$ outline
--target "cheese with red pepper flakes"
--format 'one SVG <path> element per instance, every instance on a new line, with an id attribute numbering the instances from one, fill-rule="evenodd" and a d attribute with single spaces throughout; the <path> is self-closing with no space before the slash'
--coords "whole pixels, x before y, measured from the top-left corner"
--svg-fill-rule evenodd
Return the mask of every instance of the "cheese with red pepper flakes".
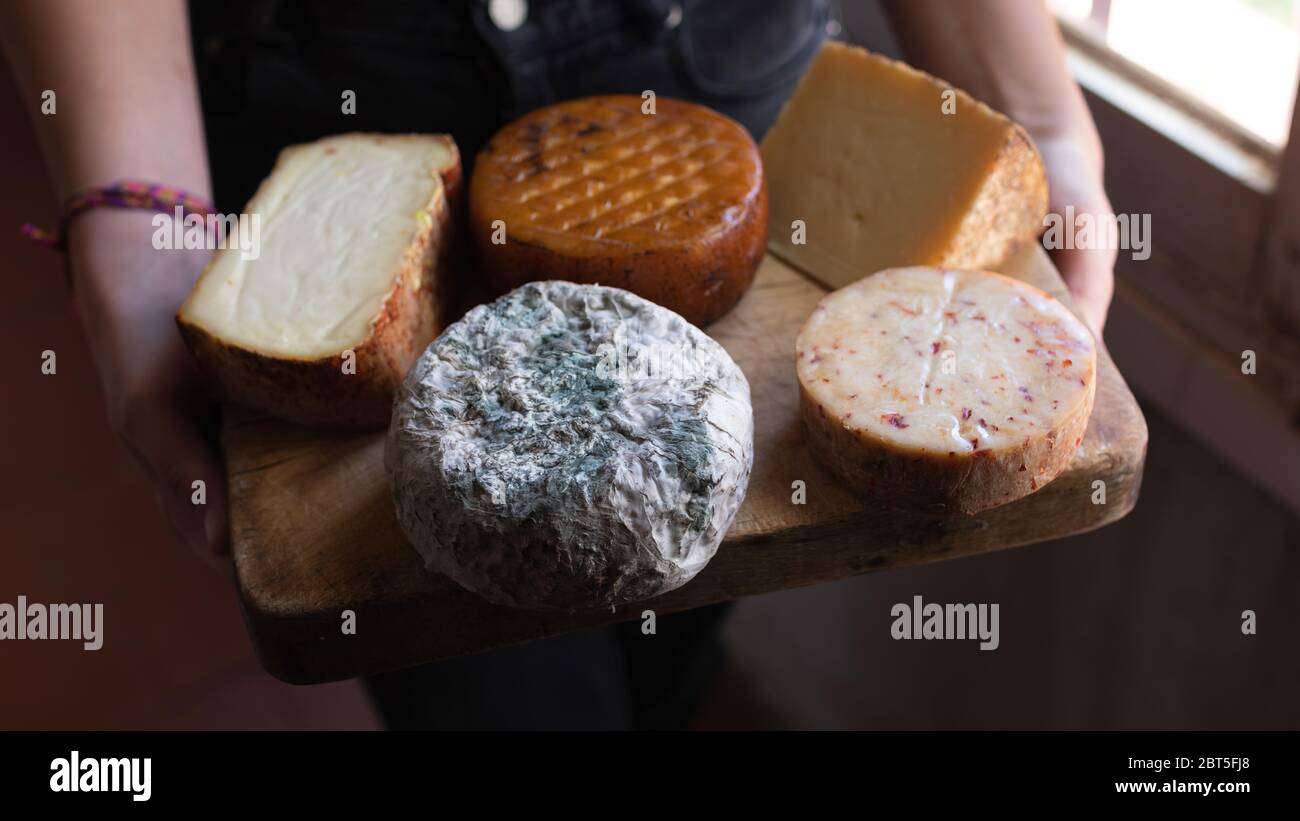
<path id="1" fill-rule="evenodd" d="M 1096 348 L 1091 332 L 1064 305 L 1035 287 L 999 274 L 923 267 L 885 270 L 826 296 L 805 323 L 795 346 L 804 422 L 811 450 L 823 465 L 863 496 L 911 506 L 939 505 L 972 514 L 1028 495 L 1052 480 L 1067 466 L 1083 437 L 1095 394 Z"/>

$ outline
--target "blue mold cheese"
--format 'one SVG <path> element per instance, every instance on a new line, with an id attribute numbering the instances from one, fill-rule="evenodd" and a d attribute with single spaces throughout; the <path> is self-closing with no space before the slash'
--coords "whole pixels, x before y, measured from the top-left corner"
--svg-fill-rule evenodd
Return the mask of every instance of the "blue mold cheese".
<path id="1" fill-rule="evenodd" d="M 386 465 L 400 525 L 429 567 L 495 603 L 527 609 L 573 611 L 609 607 L 650 598 L 679 587 L 696 575 L 715 553 L 744 498 L 753 460 L 753 424 L 749 384 L 739 367 L 719 344 L 675 313 L 621 289 L 555 281 L 526 284 L 491 303 L 474 308 L 429 345 L 400 388 L 386 444 Z"/>

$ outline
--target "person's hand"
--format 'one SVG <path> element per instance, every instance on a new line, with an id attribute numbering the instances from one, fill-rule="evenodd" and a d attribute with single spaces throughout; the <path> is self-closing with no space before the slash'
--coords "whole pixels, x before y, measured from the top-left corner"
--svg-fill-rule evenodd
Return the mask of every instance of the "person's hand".
<path id="1" fill-rule="evenodd" d="M 79 216 L 70 226 L 68 249 L 76 305 L 98 369 L 112 426 L 153 486 L 156 501 L 178 538 L 201 556 L 214 562 L 228 551 L 225 473 L 212 439 L 213 406 L 201 386 L 194 363 L 179 334 L 174 317 L 211 252 L 192 250 L 156 250 L 152 245 L 151 212 L 96 209 Z M 204 482 L 205 504 L 194 504 L 196 480 Z"/>
<path id="2" fill-rule="evenodd" d="M 1035 140 L 1046 168 L 1049 188 L 1049 212 L 1065 217 L 1067 205 L 1072 207 L 1075 215 L 1089 214 L 1094 220 L 1112 214 L 1112 208 L 1102 185 L 1100 156 L 1077 140 L 1069 137 L 1049 138 Z M 1117 255 L 1116 248 L 1059 248 L 1050 253 L 1076 303 L 1096 335 L 1100 338 L 1106 319 L 1114 288 L 1114 266 Z M 1065 224 L 1063 229 L 1073 233 L 1075 225 Z"/>

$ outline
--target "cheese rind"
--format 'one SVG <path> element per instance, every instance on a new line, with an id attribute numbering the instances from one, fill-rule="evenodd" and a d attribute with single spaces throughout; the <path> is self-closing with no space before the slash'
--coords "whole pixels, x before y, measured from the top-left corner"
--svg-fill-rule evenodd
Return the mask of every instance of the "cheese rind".
<path id="1" fill-rule="evenodd" d="M 819 461 L 862 494 L 903 504 L 948 506 L 971 514 L 1038 490 L 1065 468 L 1082 438 L 1095 395 L 1096 349 L 1090 332 L 1066 307 L 1045 293 L 1016 280 L 993 273 L 915 267 L 883 271 L 825 297 L 809 318 L 796 341 L 796 365 L 809 444 Z"/>
<path id="2" fill-rule="evenodd" d="M 930 265 L 973 269 L 994 268 L 1041 231 L 1048 201 L 1045 171 L 1030 138 L 1019 126 L 969 95 L 908 66 L 850 45 L 827 43 L 760 147 L 772 199 L 769 233 L 773 250 L 792 264 L 834 288 L 855 282 L 863 272 L 905 265 Z M 802 236 L 795 237 L 794 221 L 802 221 Z"/>
<path id="3" fill-rule="evenodd" d="M 639 96 L 615 95 L 567 101 L 533 111 L 499 131 L 478 156 L 471 181 L 469 220 L 481 267 L 494 289 L 502 293 L 528 281 L 556 279 L 621 287 L 679 313 L 696 325 L 706 325 L 733 307 L 748 288 L 765 251 L 768 216 L 767 191 L 757 145 L 741 125 L 703 106 L 659 96 L 651 112 Z"/>
<path id="4" fill-rule="evenodd" d="M 293 421 L 328 427 L 381 427 L 388 421 L 393 393 L 409 366 L 440 327 L 444 285 L 439 263 L 446 251 L 451 214 L 446 189 L 459 183 L 459 159 L 454 142 L 448 136 L 347 134 L 287 148 L 245 209 L 245 216 L 260 220 L 260 251 L 254 258 L 238 247 L 216 252 L 178 314 L 177 323 L 205 375 L 222 398 Z"/>
<path id="5" fill-rule="evenodd" d="M 490 304 L 476 307 L 437 338 L 414 365 L 395 402 L 385 455 L 399 523 L 428 566 L 493 602 L 527 609 L 576 611 L 642 600 L 676 588 L 697 574 L 714 554 L 744 497 L 753 458 L 753 424 L 748 382 L 723 347 L 676 314 L 620 289 L 563 282 L 529 283 Z"/>

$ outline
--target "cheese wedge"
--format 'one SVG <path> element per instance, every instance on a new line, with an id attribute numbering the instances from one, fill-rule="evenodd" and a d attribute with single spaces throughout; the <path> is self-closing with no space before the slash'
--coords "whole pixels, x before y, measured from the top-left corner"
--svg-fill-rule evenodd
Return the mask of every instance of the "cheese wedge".
<path id="1" fill-rule="evenodd" d="M 1048 201 L 1044 166 L 1027 134 L 1012 121 L 938 79 L 862 49 L 833 42 L 826 44 L 760 147 L 771 196 L 769 231 L 772 250 L 795 266 L 832 287 L 843 287 L 869 272 L 902 265 L 934 265 L 976 269 L 997 267 L 1019 246 L 1041 232 Z"/>
<path id="2" fill-rule="evenodd" d="M 446 190 L 457 187 L 461 170 L 455 143 L 445 135 L 348 134 L 284 149 L 271 173 L 246 207 L 244 217 L 259 220 L 257 254 L 232 246 L 216 253 L 180 310 L 177 322 L 202 370 L 222 398 L 289 420 L 318 426 L 352 428 L 387 426 L 394 394 L 409 367 L 441 328 L 441 303 L 447 300 L 439 260 L 445 250 L 450 213 Z"/>
<path id="3" fill-rule="evenodd" d="M 854 490 L 871 498 L 911 506 L 935 505 L 973 513 L 1020 498 L 1046 485 L 1068 465 L 1082 439 L 1095 396 L 1096 346 L 1088 329 L 1063 304 L 1034 287 L 999 274 L 920 267 L 885 270 L 826 296 L 808 319 L 796 342 L 796 368 L 802 396 L 802 413 L 810 448 L 818 460 Z"/>

